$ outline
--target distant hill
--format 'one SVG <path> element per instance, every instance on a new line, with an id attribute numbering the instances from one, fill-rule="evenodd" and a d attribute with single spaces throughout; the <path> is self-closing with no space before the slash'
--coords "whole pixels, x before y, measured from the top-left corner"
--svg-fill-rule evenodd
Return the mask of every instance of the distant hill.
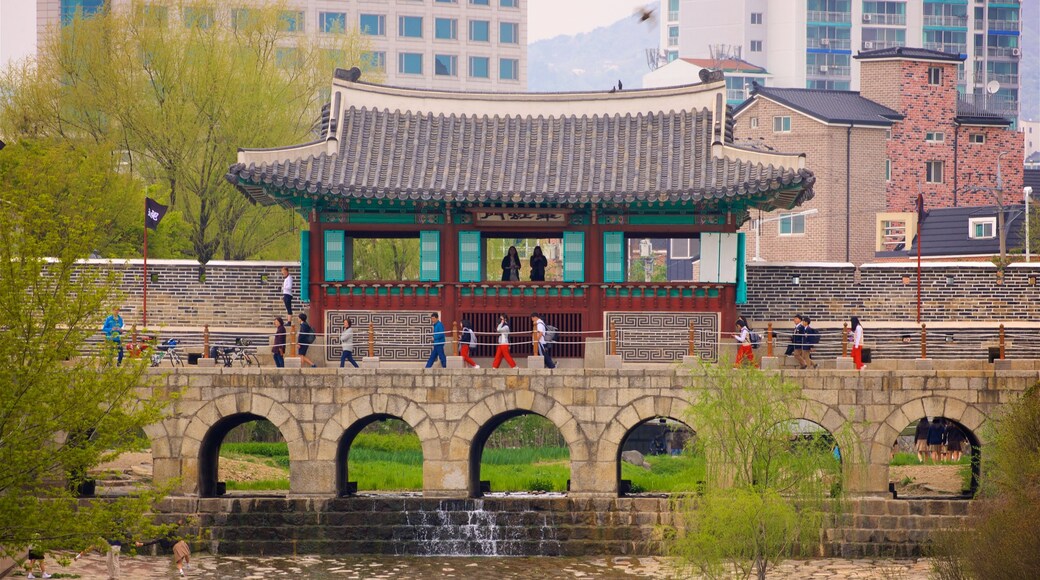
<path id="1" fill-rule="evenodd" d="M 576 35 L 563 35 L 535 42 L 528 46 L 528 90 L 534 92 L 582 91 L 589 90 L 608 90 L 620 80 L 625 88 L 641 88 L 642 76 L 649 71 L 646 62 L 645 49 L 658 47 L 659 41 L 657 24 L 639 23 L 635 17 L 628 17 L 611 25 Z"/>
<path id="2" fill-rule="evenodd" d="M 1035 0 L 1021 3 L 1021 19 L 1023 26 L 1020 39 L 1023 51 L 1020 63 L 1021 86 L 1020 91 L 1021 115 L 1023 119 L 1040 120 L 1040 2 Z"/>

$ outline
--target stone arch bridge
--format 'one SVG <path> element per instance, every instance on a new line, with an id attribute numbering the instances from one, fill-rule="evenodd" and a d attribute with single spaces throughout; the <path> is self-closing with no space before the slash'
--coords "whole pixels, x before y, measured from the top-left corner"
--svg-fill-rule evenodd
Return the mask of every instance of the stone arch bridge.
<path id="1" fill-rule="evenodd" d="M 161 373 L 152 389 L 181 391 L 162 422 L 149 426 L 156 482 L 178 481 L 177 494 L 206 497 L 218 495 L 217 466 L 220 444 L 232 427 L 263 417 L 276 424 L 287 442 L 290 459 L 290 495 L 334 496 L 345 491 L 349 480 L 347 457 L 352 439 L 368 424 L 387 417 L 398 417 L 413 428 L 422 444 L 424 497 L 479 497 L 480 457 L 488 437 L 504 420 L 527 413 L 543 415 L 558 427 L 570 450 L 572 497 L 613 497 L 618 495 L 621 445 L 636 426 L 661 416 L 680 420 L 697 393 L 687 388 L 695 371 L 677 366 L 654 369 L 558 369 L 554 370 L 430 369 L 251 369 L 197 368 Z M 890 452 L 900 430 L 924 416 L 944 416 L 966 428 L 973 443 L 985 446 L 983 425 L 996 409 L 1039 380 L 1037 370 L 914 371 L 782 371 L 802 386 L 804 399 L 794 411 L 832 432 L 851 420 L 857 448 L 842 452 L 852 464 L 851 492 L 869 495 L 887 493 Z"/>

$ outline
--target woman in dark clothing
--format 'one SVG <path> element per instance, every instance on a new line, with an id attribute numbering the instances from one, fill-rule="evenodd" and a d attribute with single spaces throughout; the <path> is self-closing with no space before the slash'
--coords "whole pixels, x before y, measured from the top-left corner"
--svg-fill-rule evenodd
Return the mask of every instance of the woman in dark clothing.
<path id="1" fill-rule="evenodd" d="M 946 445 L 949 456 L 949 460 L 953 462 L 958 462 L 961 458 L 963 451 L 963 445 L 966 440 L 964 433 L 959 426 L 951 424 L 948 428 Z"/>
<path id="2" fill-rule="evenodd" d="M 930 428 L 930 423 L 927 416 L 919 421 L 915 433 L 915 449 L 917 453 L 918 460 L 923 462 L 925 457 L 928 452 L 928 436 Z"/>
<path id="3" fill-rule="evenodd" d="M 933 462 L 939 461 L 942 448 L 946 433 L 946 427 L 942 418 L 936 418 L 930 425 L 927 439 L 929 447 L 931 458 Z"/>
<path id="4" fill-rule="evenodd" d="M 519 281 L 519 272 L 521 264 L 516 247 L 511 245 L 506 255 L 503 259 L 501 264 L 502 270 L 502 281 Z"/>
<path id="5" fill-rule="evenodd" d="M 533 254 L 530 260 L 531 272 L 531 281 L 545 281 L 545 270 L 547 266 L 547 259 L 544 255 L 540 246 L 536 246 L 534 249 Z"/>
<path id="6" fill-rule="evenodd" d="M 275 318 L 276 326 L 272 351 L 273 358 L 277 368 L 284 368 L 284 360 L 286 340 L 286 330 L 283 319 L 280 316 Z"/>

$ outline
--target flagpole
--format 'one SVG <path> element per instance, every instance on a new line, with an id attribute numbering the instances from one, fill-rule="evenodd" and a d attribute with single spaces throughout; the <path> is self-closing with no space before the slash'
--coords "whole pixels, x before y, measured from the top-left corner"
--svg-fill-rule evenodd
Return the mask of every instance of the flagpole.
<path id="1" fill-rule="evenodd" d="M 148 207 L 147 205 L 148 201 L 146 196 L 145 203 L 145 218 L 143 258 L 143 298 L 142 321 L 142 326 L 147 327 L 147 294 L 148 274 L 147 269 L 148 247 L 148 228 L 147 218 Z"/>

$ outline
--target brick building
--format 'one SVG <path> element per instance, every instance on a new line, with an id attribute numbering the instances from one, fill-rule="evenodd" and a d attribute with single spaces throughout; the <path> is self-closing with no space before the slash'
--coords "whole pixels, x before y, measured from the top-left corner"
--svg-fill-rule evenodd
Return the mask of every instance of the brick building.
<path id="1" fill-rule="evenodd" d="M 1022 176 L 1024 153 L 1023 135 L 1011 129 L 1013 120 L 989 112 L 983 107 L 962 99 L 957 90 L 958 66 L 966 58 L 962 55 L 915 48 L 890 48 L 860 53 L 854 57 L 861 62 L 861 95 L 901 113 L 904 118 L 894 126 L 887 147 L 886 165 L 890 167 L 886 196 L 887 209 L 896 212 L 913 210 L 918 192 L 924 193 L 926 207 L 948 207 L 993 205 L 992 193 L 976 188 L 997 186 L 996 171 L 999 156 L 1006 204 L 1022 202 Z"/>
<path id="2" fill-rule="evenodd" d="M 817 261 L 862 263 L 873 258 L 873 240 L 876 214 L 884 211 L 884 160 L 887 133 L 900 116 L 897 112 L 862 97 L 857 92 L 770 88 L 755 86 L 752 97 L 734 112 L 734 132 L 738 145 L 802 153 L 818 168 L 814 198 L 794 212 L 753 215 L 753 222 L 745 226 L 748 236 L 748 260 L 759 257 L 764 261 Z"/>
<path id="3" fill-rule="evenodd" d="M 759 231 L 760 256 L 766 261 L 850 261 L 858 264 L 872 259 L 875 251 L 908 246 L 916 232 L 907 212 L 914 211 L 918 191 L 924 195 L 926 208 L 994 206 L 999 158 L 1004 205 L 1022 204 L 1023 136 L 1012 129 L 1012 121 L 960 98 L 957 89 L 958 67 L 964 56 L 923 49 L 893 48 L 860 53 L 861 92 L 755 87 L 751 98 L 736 109 L 734 134 L 738 144 L 786 152 L 804 152 L 817 177 L 815 198 L 795 214 L 761 215 L 762 222 L 749 224 L 748 257 L 755 256 L 754 232 Z"/>

